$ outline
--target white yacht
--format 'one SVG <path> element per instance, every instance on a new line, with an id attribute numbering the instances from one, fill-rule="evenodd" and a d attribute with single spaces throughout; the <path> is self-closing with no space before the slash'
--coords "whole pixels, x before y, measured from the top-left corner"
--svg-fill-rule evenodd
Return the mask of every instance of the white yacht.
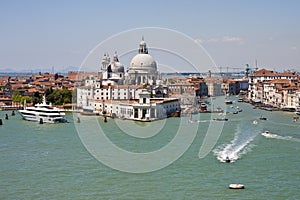
<path id="1" fill-rule="evenodd" d="M 35 106 L 29 107 L 25 107 L 25 104 L 23 110 L 18 110 L 18 111 L 24 120 L 32 121 L 36 121 L 42 123 L 62 123 L 67 122 L 67 120 L 65 116 L 65 113 L 59 109 L 55 107 L 52 107 L 51 103 L 49 104 L 46 103 L 46 99 L 44 95 L 43 100 L 44 101 L 40 104 L 36 104 Z"/>

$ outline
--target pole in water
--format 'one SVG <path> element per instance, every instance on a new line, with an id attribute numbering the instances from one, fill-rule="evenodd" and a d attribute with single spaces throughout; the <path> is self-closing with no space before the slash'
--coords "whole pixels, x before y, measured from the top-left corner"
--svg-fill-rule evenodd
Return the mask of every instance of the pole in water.
<path id="1" fill-rule="evenodd" d="M 39 124 L 43 124 L 43 119 L 41 118 L 40 117 Z"/>
<path id="2" fill-rule="evenodd" d="M 107 123 L 107 117 L 105 115 L 104 120 L 104 122 Z"/>
<path id="3" fill-rule="evenodd" d="M 15 114 L 14 110 L 13 110 L 11 115 L 14 116 Z"/>
<path id="4" fill-rule="evenodd" d="M 5 120 L 8 120 L 8 114 L 5 114 Z"/>
<path id="5" fill-rule="evenodd" d="M 77 123 L 80 123 L 80 118 L 78 117 L 77 119 Z"/>
<path id="6" fill-rule="evenodd" d="M 0 119 L 0 125 L 3 125 L 2 119 Z"/>

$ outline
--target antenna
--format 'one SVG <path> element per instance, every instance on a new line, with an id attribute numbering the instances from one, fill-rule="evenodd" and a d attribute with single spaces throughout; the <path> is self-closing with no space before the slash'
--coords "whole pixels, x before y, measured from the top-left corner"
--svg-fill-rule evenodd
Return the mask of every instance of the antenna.
<path id="1" fill-rule="evenodd" d="M 258 68 L 257 65 L 258 67 L 257 62 L 257 58 L 255 61 L 255 66 L 257 70 Z"/>

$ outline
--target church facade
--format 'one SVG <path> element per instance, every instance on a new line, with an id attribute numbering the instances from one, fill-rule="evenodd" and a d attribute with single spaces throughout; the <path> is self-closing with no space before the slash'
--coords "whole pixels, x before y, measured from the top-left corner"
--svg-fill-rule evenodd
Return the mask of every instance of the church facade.
<path id="1" fill-rule="evenodd" d="M 139 43 L 138 54 L 131 59 L 129 67 L 126 71 L 124 65 L 120 62 L 116 51 L 111 61 L 108 53 L 105 53 L 101 61 L 101 67 L 102 79 L 95 79 L 93 76 L 86 79 L 83 85 L 77 88 L 77 107 L 82 109 L 84 111 L 99 114 L 103 114 L 115 117 L 137 120 L 144 121 L 150 121 L 164 118 L 172 115 L 172 113 L 177 113 L 181 111 L 179 99 L 175 98 L 168 98 L 168 86 L 162 85 L 160 80 L 161 78 L 157 68 L 157 64 L 153 57 L 148 53 L 148 49 L 145 41 L 143 40 Z"/>

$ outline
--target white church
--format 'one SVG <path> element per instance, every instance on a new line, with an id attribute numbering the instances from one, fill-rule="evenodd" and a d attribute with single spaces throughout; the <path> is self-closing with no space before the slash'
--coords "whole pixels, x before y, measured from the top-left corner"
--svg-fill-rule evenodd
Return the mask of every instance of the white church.
<path id="1" fill-rule="evenodd" d="M 157 64 L 153 57 L 148 53 L 148 49 L 143 38 L 139 45 L 138 52 L 131 60 L 129 68 L 125 71 L 124 65 L 119 60 L 116 51 L 111 61 L 108 53 L 105 53 L 101 62 L 101 71 L 102 77 L 98 80 L 93 77 L 86 79 L 83 86 L 77 88 L 77 107 L 81 108 L 83 112 L 104 115 L 121 118 L 143 121 L 151 121 L 164 118 L 170 116 L 178 115 L 181 110 L 180 103 L 177 98 L 168 98 L 168 86 L 162 84 L 161 78 L 157 68 Z"/>

